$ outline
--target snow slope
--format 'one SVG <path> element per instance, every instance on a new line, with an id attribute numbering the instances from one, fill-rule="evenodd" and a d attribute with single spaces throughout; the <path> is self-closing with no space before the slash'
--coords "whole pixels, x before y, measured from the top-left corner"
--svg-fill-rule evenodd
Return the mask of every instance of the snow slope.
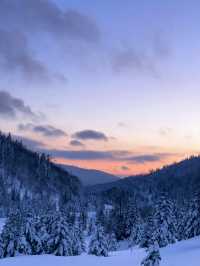
<path id="1" fill-rule="evenodd" d="M 145 251 L 141 249 L 136 248 L 131 251 L 129 250 L 114 252 L 107 258 L 91 256 L 84 254 L 80 256 L 74 257 L 57 257 L 49 255 L 37 256 L 24 256 L 13 258 L 9 258 L 0 260 L 0 265 L 5 266 L 47 266 L 45 265 L 52 266 L 56 265 L 59 266 L 117 266 L 140 266 L 140 261 L 145 257 Z M 165 248 L 161 249 L 161 258 L 162 256 L 161 266 L 200 266 L 200 238 L 195 238 L 190 240 L 179 242 L 173 245 L 171 245 Z"/>
<path id="2" fill-rule="evenodd" d="M 70 165 L 60 165 L 62 164 L 58 165 L 63 168 L 65 170 L 69 172 L 69 173 L 78 177 L 84 186 L 90 186 L 98 184 L 103 184 L 113 182 L 120 180 L 120 178 L 119 177 L 106 172 L 93 169 L 86 169 Z"/>

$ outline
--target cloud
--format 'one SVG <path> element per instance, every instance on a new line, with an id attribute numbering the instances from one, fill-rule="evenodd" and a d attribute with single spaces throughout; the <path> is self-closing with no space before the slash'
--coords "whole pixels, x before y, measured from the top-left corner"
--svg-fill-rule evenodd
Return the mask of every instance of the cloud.
<path id="1" fill-rule="evenodd" d="M 49 152 L 54 156 L 56 157 L 68 159 L 73 160 L 98 160 L 113 159 L 113 155 L 112 152 L 106 151 L 100 151 L 84 150 L 80 150 L 76 151 L 72 150 L 50 150 Z"/>
<path id="2" fill-rule="evenodd" d="M 59 150 L 53 149 L 55 150 L 50 150 L 46 151 L 49 152 L 52 156 L 71 160 L 89 160 L 93 161 L 94 160 L 117 161 L 126 162 L 128 163 L 143 164 L 151 162 L 158 162 L 162 161 L 162 160 L 174 155 L 175 154 L 166 153 L 148 154 L 138 155 L 133 153 L 129 151 L 119 150 L 111 151 L 85 150 Z"/>
<path id="3" fill-rule="evenodd" d="M 53 1 L 47 0 L 28 0 L 30 1 L 24 0 L 17 1 L 9 0 L 0 0 L 0 19 L 10 27 L 14 28 L 18 28 L 29 33 L 33 33 L 38 32 L 51 34 L 53 38 L 58 39 L 63 39 L 67 41 L 71 39 L 75 39 L 82 40 L 86 42 L 95 42 L 99 40 L 100 36 L 100 32 L 98 27 L 93 19 L 88 16 L 81 13 L 73 9 L 62 9 L 57 6 Z"/>
<path id="4" fill-rule="evenodd" d="M 155 154 L 149 154 L 137 155 L 131 156 L 126 158 L 126 161 L 130 163 L 135 163 L 144 164 L 150 162 L 158 162 L 171 156 L 173 154 L 165 153 L 159 153 Z"/>
<path id="5" fill-rule="evenodd" d="M 6 0 L 0 0 L 0 70 L 10 75 L 13 73 L 21 76 L 25 81 L 40 82 L 51 84 L 56 83 L 66 84 L 68 80 L 64 74 L 56 72 L 50 69 L 51 64 L 47 66 L 45 62 L 41 60 L 41 55 L 44 55 L 40 48 L 41 43 L 42 44 L 48 43 L 48 49 L 53 49 L 57 47 L 62 48 L 62 52 L 66 54 L 66 48 L 75 47 L 75 43 L 78 45 L 79 51 L 81 43 L 91 43 L 93 44 L 99 41 L 100 37 L 100 32 L 98 27 L 93 19 L 73 9 L 60 9 L 57 4 L 50 0 L 22 0 L 18 1 Z M 40 40 L 40 45 L 37 41 Z M 51 68 L 54 69 L 54 64 Z"/>
<path id="6" fill-rule="evenodd" d="M 156 72 L 156 67 L 154 61 L 148 56 L 143 52 L 140 52 L 136 51 L 132 48 L 124 48 L 119 51 L 113 56 L 111 64 L 112 64 L 112 68 L 114 72 L 115 73 L 120 74 L 118 73 L 123 73 L 128 71 L 132 71 L 143 72 L 153 74 L 155 75 L 157 71 Z"/>
<path id="7" fill-rule="evenodd" d="M 51 73 L 47 67 L 40 61 L 34 57 L 32 52 L 29 47 L 27 37 L 22 32 L 18 31 L 7 31 L 0 28 L 0 68 L 10 73 L 11 72 L 20 73 L 26 80 L 30 81 L 53 82 L 54 80 L 62 82 L 67 82 L 66 78 L 62 75 L 58 73 Z"/>
<path id="8" fill-rule="evenodd" d="M 63 137 L 67 136 L 67 133 L 60 129 L 54 127 L 50 125 L 35 125 L 31 123 L 27 123 L 29 124 L 20 124 L 18 125 L 18 129 L 22 131 L 31 131 L 35 133 L 38 133 L 46 137 Z"/>
<path id="9" fill-rule="evenodd" d="M 21 114 L 26 116 L 30 118 L 34 118 L 38 117 L 36 115 L 31 109 L 28 105 L 25 105 L 24 101 L 21 99 L 14 97 L 7 92 L 5 91 L 0 91 L 0 116 L 4 117 L 13 118 L 14 118 L 18 115 L 16 114 Z"/>
<path id="10" fill-rule="evenodd" d="M 79 146 L 83 147 L 85 145 L 83 143 L 77 140 L 71 140 L 70 143 L 71 146 L 74 146 L 79 147 L 77 146 L 81 147 Z"/>
<path id="11" fill-rule="evenodd" d="M 93 140 L 108 141 L 108 137 L 103 133 L 99 131 L 91 130 L 82 130 L 84 131 L 80 131 L 73 134 L 72 136 L 74 139 L 83 140 Z"/>
<path id="12" fill-rule="evenodd" d="M 130 168 L 126 166 L 121 166 L 121 169 L 125 171 L 131 170 L 130 169 Z"/>
<path id="13" fill-rule="evenodd" d="M 149 74 L 154 77 L 158 77 L 160 73 L 159 72 L 160 63 L 170 57 L 171 53 L 171 49 L 167 40 L 163 38 L 163 33 L 157 32 L 152 35 L 152 38 L 148 38 L 148 44 L 146 48 L 139 49 L 133 46 L 129 47 L 122 47 L 115 52 L 112 57 L 111 61 L 111 65 L 114 73 L 120 74 L 118 73 L 135 72 L 140 73 Z M 143 40 L 143 42 L 147 42 L 147 41 Z"/>

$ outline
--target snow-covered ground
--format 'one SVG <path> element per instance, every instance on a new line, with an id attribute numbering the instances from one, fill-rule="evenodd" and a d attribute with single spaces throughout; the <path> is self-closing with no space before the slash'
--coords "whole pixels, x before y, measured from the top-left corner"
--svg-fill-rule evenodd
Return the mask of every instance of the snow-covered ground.
<path id="1" fill-rule="evenodd" d="M 126 250 L 115 252 L 113 252 L 108 258 L 91 256 L 84 254 L 80 256 L 74 257 L 57 257 L 49 255 L 37 256 L 23 256 L 14 258 L 0 259 L 0 265 L 5 266 L 47 266 L 45 265 L 52 266 L 67 266 L 113 266 L 140 266 L 141 261 L 145 255 L 145 251 L 141 249 L 136 248 L 131 251 L 130 250 Z M 162 256 L 161 266 L 200 266 L 200 238 L 197 238 L 189 240 L 180 242 L 162 249 L 161 250 L 161 258 Z"/>

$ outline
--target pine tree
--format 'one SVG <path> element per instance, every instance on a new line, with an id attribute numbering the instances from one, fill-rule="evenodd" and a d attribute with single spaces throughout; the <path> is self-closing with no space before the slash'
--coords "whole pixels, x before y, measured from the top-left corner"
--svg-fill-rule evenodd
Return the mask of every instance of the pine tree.
<path id="1" fill-rule="evenodd" d="M 191 222 L 189 222 L 191 218 L 193 213 L 190 213 L 190 208 L 187 206 L 183 205 L 183 206 L 179 208 L 177 215 L 177 232 L 176 237 L 178 241 L 180 241 L 188 238 L 188 227 L 190 223 Z"/>
<path id="2" fill-rule="evenodd" d="M 82 224 L 78 222 L 71 228 L 72 232 L 72 245 L 73 255 L 79 255 L 83 252 L 85 251 L 85 247 L 84 234 L 82 230 Z"/>
<path id="3" fill-rule="evenodd" d="M 145 248 L 149 248 L 153 243 L 153 237 L 156 233 L 156 227 L 154 218 L 151 214 L 148 218 L 148 220 L 143 232 L 142 238 L 140 242 L 140 247 Z"/>
<path id="4" fill-rule="evenodd" d="M 145 259 L 141 262 L 141 266 L 159 266 L 160 264 L 161 258 L 159 250 L 159 246 L 157 242 L 156 242 L 152 245 L 151 245 L 147 251 L 148 253 Z"/>
<path id="5" fill-rule="evenodd" d="M 88 225 L 88 234 L 89 236 L 92 235 L 96 227 L 95 220 L 93 217 L 91 218 L 90 219 Z"/>
<path id="6" fill-rule="evenodd" d="M 175 229 L 176 220 L 173 211 L 173 205 L 171 201 L 168 198 L 166 194 L 163 194 L 160 198 L 157 205 L 156 206 L 156 210 L 154 218 L 156 228 L 157 232 L 157 241 L 159 245 L 159 247 L 163 247 L 168 245 L 169 244 L 175 243 L 176 239 L 176 227 Z"/>
<path id="7" fill-rule="evenodd" d="M 26 244 L 23 237 L 22 230 L 22 217 L 20 212 L 16 210 L 16 212 L 11 214 L 8 218 L 1 234 L 1 256 L 4 257 L 13 257 L 19 254 L 19 253 L 24 254 L 26 254 L 25 251 Z"/>
<path id="8" fill-rule="evenodd" d="M 185 214 L 187 218 L 187 221 L 185 225 L 184 232 L 184 238 L 186 239 L 194 237 L 200 235 L 200 193 L 198 190 L 195 194 L 194 198 L 191 202 L 188 212 L 186 213 Z"/>
<path id="9" fill-rule="evenodd" d="M 131 196 L 128 200 L 127 207 L 127 211 L 125 217 L 126 215 L 126 236 L 129 237 L 131 236 L 133 228 L 136 227 L 136 226 L 139 221 L 139 212 L 138 210 L 136 201 Z"/>
<path id="10" fill-rule="evenodd" d="M 1 235 L 0 237 L 0 258 L 3 258 L 4 256 L 4 245 Z"/>
<path id="11" fill-rule="evenodd" d="M 114 233 L 109 234 L 107 235 L 107 239 L 108 251 L 116 251 L 117 249 L 118 244 L 115 236 Z"/>
<path id="12" fill-rule="evenodd" d="M 43 251 L 42 242 L 40 238 L 39 232 L 37 232 L 37 226 L 36 222 L 37 222 L 36 218 L 34 217 L 29 213 L 26 217 L 23 226 L 23 232 L 25 240 L 27 244 L 27 254 L 32 255 L 38 255 L 42 253 Z"/>
<path id="13" fill-rule="evenodd" d="M 38 235 L 42 245 L 43 254 L 44 253 L 48 254 L 51 253 L 49 249 L 49 244 L 48 242 L 52 233 L 52 226 L 55 221 L 56 217 L 57 217 L 57 213 L 53 212 L 48 210 L 47 212 L 39 217 L 36 217 L 35 225 L 36 231 Z"/>
<path id="14" fill-rule="evenodd" d="M 108 245 L 106 235 L 105 235 L 103 227 L 99 224 L 97 224 L 94 234 L 91 238 L 89 245 L 89 254 L 95 255 L 98 256 L 103 256 L 107 257 L 108 255 Z"/>
<path id="15" fill-rule="evenodd" d="M 52 225 L 52 227 L 47 244 L 48 248 L 48 253 L 53 254 L 57 256 L 70 256 L 74 255 L 73 252 L 73 245 L 72 247 L 73 236 L 71 232 L 68 224 L 63 217 L 59 214 L 58 213 Z"/>
<path id="16" fill-rule="evenodd" d="M 131 232 L 129 239 L 129 247 L 133 247 L 133 246 L 141 244 L 142 238 L 144 235 L 144 225 L 142 221 L 142 220 L 138 214 L 136 222 L 133 226 L 132 225 Z"/>

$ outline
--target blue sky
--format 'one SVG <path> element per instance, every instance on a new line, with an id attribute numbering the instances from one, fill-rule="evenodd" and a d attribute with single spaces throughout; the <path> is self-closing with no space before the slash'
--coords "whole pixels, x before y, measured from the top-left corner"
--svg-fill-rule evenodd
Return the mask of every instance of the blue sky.
<path id="1" fill-rule="evenodd" d="M 199 13 L 200 3 L 196 1 L 113 1 L 75 1 L 53 0 L 21 1 L 2 0 L 0 4 L 0 71 L 0 91 L 9 93 L 0 98 L 0 121 L 2 131 L 42 142 L 46 147 L 39 147 L 55 155 L 76 151 L 77 159 L 68 158 L 66 154 L 56 159 L 63 162 L 90 168 L 96 168 L 124 175 L 145 171 L 183 158 L 189 155 L 198 153 L 200 129 L 198 121 L 200 92 L 199 91 L 200 48 L 199 29 L 200 18 Z M 72 145 L 74 132 L 91 130 L 105 134 L 108 140 L 91 139 L 78 140 L 82 145 Z M 27 109 L 14 108 L 15 115 L 6 114 L 7 105 L 12 105 L 18 98 L 35 113 L 35 119 L 26 114 Z M 64 131 L 66 135 L 50 137 L 39 131 L 33 130 L 39 126 L 52 130 L 51 127 Z M 77 155 L 84 151 L 106 153 L 107 158 L 91 158 L 87 152 L 83 160 Z M 116 156 L 116 151 L 126 151 L 129 155 Z M 140 156 L 141 160 L 128 160 L 127 156 L 136 158 Z M 27 126 L 20 130 L 20 124 Z"/>

